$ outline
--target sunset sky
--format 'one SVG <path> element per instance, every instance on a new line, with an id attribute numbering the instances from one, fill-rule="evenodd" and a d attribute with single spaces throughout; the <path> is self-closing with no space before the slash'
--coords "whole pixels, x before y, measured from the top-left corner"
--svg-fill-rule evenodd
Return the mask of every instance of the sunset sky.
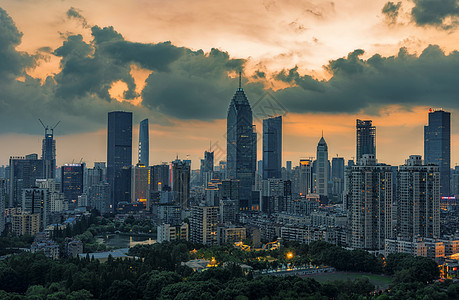
<path id="1" fill-rule="evenodd" d="M 106 161 L 106 137 L 107 113 L 118 109 L 134 112 L 133 162 L 137 161 L 138 123 L 146 117 L 150 122 L 150 165 L 172 160 L 176 157 L 193 159 L 192 169 L 199 168 L 199 160 L 212 143 L 218 160 L 225 160 L 226 113 L 231 99 L 238 86 L 237 72 L 242 71 L 244 89 L 254 111 L 258 133 L 262 132 L 261 119 L 267 115 L 283 114 L 283 160 L 292 160 L 295 166 L 300 158 L 313 157 L 323 129 L 329 149 L 329 158 L 338 155 L 350 160 L 355 154 L 355 119 L 371 119 L 377 128 L 377 158 L 381 162 L 399 166 L 411 154 L 423 154 L 423 127 L 427 122 L 428 108 L 440 108 L 452 112 L 452 168 L 459 160 L 459 122 L 456 117 L 459 110 L 459 4 L 454 0 L 368 1 L 364 0 L 306 1 L 299 0 L 207 1 L 196 0 L 142 1 L 108 0 L 0 0 L 0 164 L 8 164 L 8 157 L 41 152 L 42 127 L 39 118 L 49 125 L 62 121 L 55 131 L 58 165 L 82 160 L 92 167 L 94 161 Z M 258 151 L 261 160 L 261 138 L 259 134 Z"/>

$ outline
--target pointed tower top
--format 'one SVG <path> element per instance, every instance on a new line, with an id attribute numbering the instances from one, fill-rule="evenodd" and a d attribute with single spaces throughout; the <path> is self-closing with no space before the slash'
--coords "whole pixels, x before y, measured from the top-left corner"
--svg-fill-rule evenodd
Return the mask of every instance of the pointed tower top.
<path id="1" fill-rule="evenodd" d="M 323 137 L 323 128 L 322 130 L 322 139 Z"/>
<path id="2" fill-rule="evenodd" d="M 243 89 L 242 88 L 241 80 L 242 76 L 242 72 L 240 70 L 239 75 L 239 90 Z"/>

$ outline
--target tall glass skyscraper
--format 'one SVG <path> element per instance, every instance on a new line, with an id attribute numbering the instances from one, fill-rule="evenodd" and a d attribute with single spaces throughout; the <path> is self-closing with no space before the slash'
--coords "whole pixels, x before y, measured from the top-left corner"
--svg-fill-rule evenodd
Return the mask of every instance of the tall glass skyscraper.
<path id="1" fill-rule="evenodd" d="M 138 155 L 139 164 L 140 163 L 147 167 L 149 166 L 149 124 L 148 119 L 144 119 L 144 120 L 140 122 L 139 133 Z"/>
<path id="2" fill-rule="evenodd" d="M 263 120 L 263 179 L 276 178 L 281 178 L 282 150 L 282 115 L 277 117 L 269 118 Z"/>
<path id="3" fill-rule="evenodd" d="M 363 121 L 358 119 L 356 121 L 356 158 L 357 164 L 364 154 L 373 154 L 376 158 L 376 130 L 375 126 L 372 126 L 372 120 L 367 120 Z"/>
<path id="4" fill-rule="evenodd" d="M 440 186 L 441 196 L 450 196 L 450 186 L 451 144 L 451 113 L 440 110 L 430 110 L 428 117 L 428 125 L 424 127 L 424 150 L 425 164 L 434 164 L 439 166 L 440 174 Z"/>
<path id="5" fill-rule="evenodd" d="M 316 193 L 322 196 L 328 196 L 328 179 L 329 169 L 328 152 L 328 148 L 327 144 L 322 136 L 318 144 L 317 149 L 317 158 L 316 181 L 317 179 L 316 188 Z"/>
<path id="6" fill-rule="evenodd" d="M 49 179 L 55 178 L 56 162 L 56 146 L 55 141 L 53 135 L 53 129 L 49 129 L 48 127 L 45 127 L 45 135 L 42 141 L 42 158 L 44 165 L 44 178 Z"/>
<path id="7" fill-rule="evenodd" d="M 232 99 L 228 110 L 227 123 L 227 172 L 229 179 L 236 179 L 240 181 L 239 204 L 240 209 L 245 210 L 252 208 L 252 188 L 255 183 L 256 161 L 256 134 L 252 120 L 252 111 L 250 105 L 244 92 L 240 85 Z"/>
<path id="8" fill-rule="evenodd" d="M 115 112 L 108 112 L 108 131 L 107 154 L 107 178 L 112 190 L 111 191 L 111 198 L 112 210 L 116 210 L 118 203 L 123 201 L 130 202 L 130 181 L 131 177 L 130 168 L 132 164 L 132 112 L 115 111 Z"/>

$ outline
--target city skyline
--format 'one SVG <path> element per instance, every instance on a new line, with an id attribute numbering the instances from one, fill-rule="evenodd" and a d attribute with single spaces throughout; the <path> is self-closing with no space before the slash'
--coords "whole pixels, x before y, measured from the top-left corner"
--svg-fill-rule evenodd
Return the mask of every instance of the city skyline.
<path id="1" fill-rule="evenodd" d="M 155 10 L 158 3 L 136 3 L 125 10 L 141 12 L 134 21 L 127 14 L 122 17 L 114 13 L 124 5 L 113 5 L 109 11 L 102 11 L 103 1 L 95 5 L 89 1 L 68 1 L 51 5 L 29 1 L 3 1 L 0 13 L 0 27 L 9 34 L 0 37 L 5 57 L 11 63 L 1 67 L 2 89 L 9 106 L 2 106 L 0 164 L 7 165 L 10 156 L 22 156 L 32 153 L 40 154 L 40 142 L 43 138 L 39 117 L 47 124 L 61 123 L 55 131 L 57 166 L 83 159 L 90 167 L 93 161 L 104 161 L 106 145 L 106 114 L 111 111 L 132 111 L 134 116 L 133 139 L 137 141 L 140 121 L 149 117 L 151 142 L 150 165 L 173 160 L 177 154 L 184 159 L 189 155 L 193 169 L 198 169 L 202 153 L 210 141 L 225 149 L 225 117 L 227 104 L 237 85 L 237 72 L 243 71 L 243 85 L 251 105 L 269 97 L 283 107 L 283 166 L 288 159 L 296 166 L 299 159 L 314 156 L 316 144 L 323 129 L 329 148 L 329 155 L 351 159 L 355 156 L 354 119 L 371 120 L 378 129 L 377 160 L 398 166 L 411 154 L 423 154 L 423 126 L 427 124 L 428 108 L 443 108 L 452 113 L 452 149 L 456 149 L 459 143 L 455 116 L 458 108 L 454 72 L 457 68 L 459 43 L 450 37 L 456 34 L 456 25 L 447 23 L 451 17 L 454 22 L 455 13 L 441 13 L 428 19 L 423 13 L 426 4 L 403 1 L 396 5 L 386 1 L 375 1 L 358 11 L 352 9 L 361 6 L 362 1 L 337 1 L 333 4 L 310 1 L 299 3 L 264 1 L 250 3 L 242 12 L 221 2 L 220 16 L 233 16 L 240 13 L 248 18 L 241 20 L 244 28 L 231 24 L 224 25 L 213 17 L 215 11 L 199 1 L 190 6 L 177 0 L 160 13 Z M 226 33 L 228 38 L 220 39 L 186 33 L 203 27 L 211 20 L 216 21 L 216 34 Z M 165 28 L 179 15 L 184 22 L 177 22 L 172 30 L 146 30 L 140 24 L 153 28 Z M 211 18 L 198 22 L 183 12 L 189 10 Z M 253 118 L 261 140 L 262 115 Z M 83 73 L 74 73 L 71 64 L 79 64 Z M 452 151 L 451 166 L 459 162 L 459 157 Z M 164 18 L 145 18 L 145 12 Z M 258 157 L 262 157 L 262 144 L 258 143 Z M 35 13 L 46 10 L 46 19 Z M 359 24 L 349 22 L 351 15 Z M 151 54 L 149 60 L 140 53 Z"/>

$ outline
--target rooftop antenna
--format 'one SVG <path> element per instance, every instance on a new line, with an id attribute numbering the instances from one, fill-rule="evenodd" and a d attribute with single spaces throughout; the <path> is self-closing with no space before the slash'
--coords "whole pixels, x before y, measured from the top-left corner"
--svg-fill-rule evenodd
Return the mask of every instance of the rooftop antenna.
<path id="1" fill-rule="evenodd" d="M 212 150 L 212 144 L 210 139 L 209 146 L 210 144 L 209 152 L 212 152 L 211 148 Z"/>
<path id="2" fill-rule="evenodd" d="M 240 70 L 239 75 L 239 89 L 241 89 L 241 83 L 242 73 Z"/>
<path id="3" fill-rule="evenodd" d="M 323 128 L 322 130 L 322 139 L 323 137 Z"/>

